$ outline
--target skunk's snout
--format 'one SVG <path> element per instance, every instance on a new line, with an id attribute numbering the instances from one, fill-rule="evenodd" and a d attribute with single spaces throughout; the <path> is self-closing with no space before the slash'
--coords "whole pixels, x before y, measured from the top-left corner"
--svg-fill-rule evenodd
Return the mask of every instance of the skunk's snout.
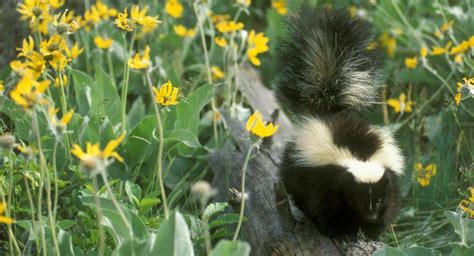
<path id="1" fill-rule="evenodd" d="M 366 216 L 366 220 L 370 222 L 376 222 L 377 220 L 379 215 L 377 214 L 379 213 L 373 212 L 375 213 L 370 213 Z"/>

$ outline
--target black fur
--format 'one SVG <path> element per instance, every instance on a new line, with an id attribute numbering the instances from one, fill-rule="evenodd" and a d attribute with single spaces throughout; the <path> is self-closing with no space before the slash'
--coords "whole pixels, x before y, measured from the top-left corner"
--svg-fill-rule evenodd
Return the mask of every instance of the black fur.
<path id="1" fill-rule="evenodd" d="M 289 15 L 287 34 L 277 42 L 277 64 L 281 73 L 276 92 L 280 102 L 294 112 L 297 116 L 310 115 L 324 121 L 332 134 L 333 142 L 337 147 L 348 149 L 355 158 L 361 161 L 367 161 L 383 146 L 385 138 L 366 121 L 355 118 L 351 113 L 370 106 L 377 100 L 376 94 L 371 95 L 355 94 L 347 98 L 346 90 L 355 82 L 345 71 L 365 72 L 367 81 L 358 84 L 375 93 L 381 61 L 378 51 L 367 50 L 368 43 L 372 42 L 374 34 L 370 25 L 365 21 L 351 17 L 344 11 L 319 11 L 304 4 L 298 13 Z M 292 197 L 296 205 L 309 219 L 313 221 L 321 232 L 329 236 L 339 238 L 355 238 L 360 231 L 368 238 L 375 239 L 397 216 L 400 206 L 399 178 L 395 172 L 386 167 L 382 178 L 374 183 L 364 183 L 357 181 L 353 175 L 337 163 L 318 166 L 310 166 L 301 163 L 299 156 L 302 152 L 293 141 L 287 143 L 280 169 L 280 176 L 287 191 Z"/>
<path id="2" fill-rule="evenodd" d="M 346 10 L 338 10 L 330 11 L 324 10 L 318 11 L 308 5 L 303 5 L 299 12 L 290 14 L 287 23 L 286 35 L 278 39 L 276 47 L 277 59 L 277 67 L 281 75 L 277 83 L 277 96 L 282 103 L 296 113 L 306 113 L 322 115 L 329 113 L 335 113 L 348 108 L 365 108 L 366 104 L 355 106 L 346 100 L 343 94 L 350 82 L 343 71 L 350 67 L 354 71 L 366 71 L 371 75 L 372 79 L 377 80 L 379 76 L 379 69 L 382 63 L 382 59 L 378 50 L 367 50 L 368 45 L 374 40 L 374 33 L 370 24 L 362 19 L 350 17 Z"/>

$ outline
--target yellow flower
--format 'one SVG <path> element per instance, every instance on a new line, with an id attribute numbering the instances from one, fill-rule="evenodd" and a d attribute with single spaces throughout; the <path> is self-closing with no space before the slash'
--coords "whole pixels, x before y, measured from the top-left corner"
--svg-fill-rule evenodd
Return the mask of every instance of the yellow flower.
<path id="1" fill-rule="evenodd" d="M 114 8 L 110 8 L 102 2 L 98 1 L 96 3 L 91 9 L 93 8 L 95 13 L 103 20 L 107 20 L 111 17 L 116 17 L 117 15 L 117 10 Z"/>
<path id="2" fill-rule="evenodd" d="M 15 222 L 14 219 L 13 219 L 9 217 L 1 215 L 4 213 L 4 212 L 7 206 L 6 207 L 6 203 L 2 202 L 0 202 L 0 223 L 9 224 L 11 224 Z"/>
<path id="3" fill-rule="evenodd" d="M 49 11 L 48 9 L 49 5 L 46 1 L 42 0 L 25 0 L 23 3 L 18 5 L 17 11 L 21 14 L 21 18 L 19 19 L 24 20 L 31 19 L 31 23 L 35 22 L 36 20 L 45 15 L 49 15 Z"/>
<path id="4" fill-rule="evenodd" d="M 1 81 L 0 79 L 0 96 L 2 96 L 5 90 L 4 84 L 2 79 Z"/>
<path id="5" fill-rule="evenodd" d="M 267 124 L 264 123 L 262 119 L 262 115 L 257 111 L 255 113 L 250 116 L 247 122 L 246 128 L 250 133 L 255 135 L 261 138 L 263 138 L 271 136 L 278 130 L 279 126 L 279 125 L 274 126 L 271 122 Z"/>
<path id="6" fill-rule="evenodd" d="M 441 55 L 447 53 L 452 44 L 451 40 L 450 42 L 447 43 L 445 47 L 441 47 L 435 46 L 432 47 L 431 55 L 435 56 L 437 55 Z"/>
<path id="7" fill-rule="evenodd" d="M 470 49 L 474 48 L 474 36 L 472 36 L 467 40 L 465 40 L 460 43 L 457 45 L 451 48 L 450 53 L 451 55 L 458 54 L 468 51 Z"/>
<path id="8" fill-rule="evenodd" d="M 213 66 L 211 67 L 212 79 L 216 80 L 221 79 L 223 79 L 225 76 L 224 72 L 217 66 Z"/>
<path id="9" fill-rule="evenodd" d="M 183 5 L 177 0 L 167 0 L 165 7 L 165 10 L 167 14 L 174 18 L 181 18 L 184 10 Z"/>
<path id="10" fill-rule="evenodd" d="M 397 46 L 397 43 L 395 38 L 391 36 L 390 35 L 388 32 L 384 32 L 379 39 L 381 46 L 387 50 L 387 55 L 391 58 L 393 57 Z"/>
<path id="11" fill-rule="evenodd" d="M 372 41 L 367 47 L 367 50 L 370 50 L 368 51 L 376 49 L 378 44 L 376 41 Z"/>
<path id="12" fill-rule="evenodd" d="M 84 48 L 79 48 L 79 47 L 78 43 L 75 43 L 71 49 L 67 48 L 65 50 L 68 57 L 70 61 L 78 57 L 84 50 Z"/>
<path id="13" fill-rule="evenodd" d="M 454 62 L 458 64 L 462 64 L 463 62 L 463 55 L 461 54 L 457 54 L 454 58 Z"/>
<path id="14" fill-rule="evenodd" d="M 47 40 L 43 40 L 40 44 L 40 51 L 43 56 L 48 59 L 49 58 L 53 56 L 53 54 L 63 51 L 67 50 L 67 44 L 65 40 L 59 35 L 54 35 Z"/>
<path id="15" fill-rule="evenodd" d="M 141 20 L 142 30 L 140 36 L 141 34 L 141 36 L 145 34 L 150 33 L 155 30 L 160 22 L 160 21 L 157 20 L 157 17 L 146 16 Z"/>
<path id="16" fill-rule="evenodd" d="M 159 22 L 158 17 L 152 17 L 146 15 L 149 8 L 145 7 L 141 11 L 138 5 L 134 5 L 131 9 L 130 14 L 130 20 L 128 17 L 128 10 L 126 7 L 123 12 L 124 13 L 119 13 L 117 18 L 115 22 L 118 27 L 128 32 L 132 31 L 139 25 L 144 29 L 140 32 L 148 33 L 154 30 L 157 26 Z"/>
<path id="17" fill-rule="evenodd" d="M 67 86 L 68 82 L 68 78 L 66 74 L 63 74 L 61 78 L 61 82 L 59 78 L 60 77 L 56 77 L 54 83 L 54 87 L 59 87 L 62 82 L 62 86 Z"/>
<path id="18" fill-rule="evenodd" d="M 474 187 L 470 187 L 469 189 L 470 193 L 470 197 L 467 199 L 462 200 L 459 205 L 459 208 L 465 212 L 468 216 L 470 218 L 474 218 Z"/>
<path id="19" fill-rule="evenodd" d="M 58 108 L 50 107 L 48 110 L 49 119 L 50 119 L 52 125 L 61 129 L 65 128 L 72 118 L 74 111 L 72 110 L 68 111 L 59 121 L 56 115 L 59 110 Z"/>
<path id="20" fill-rule="evenodd" d="M 241 6 L 246 8 L 250 6 L 251 4 L 251 0 L 236 0 L 236 2 L 238 5 L 242 5 Z"/>
<path id="21" fill-rule="evenodd" d="M 110 38 L 104 38 L 99 36 L 95 36 L 97 37 L 94 37 L 94 42 L 96 45 L 98 47 L 102 49 L 108 49 L 112 46 L 113 40 Z"/>
<path id="22" fill-rule="evenodd" d="M 286 0 L 277 0 L 272 3 L 272 7 L 281 15 L 285 15 L 289 12 L 288 11 L 286 7 Z M 355 15 L 355 11 L 354 13 L 353 17 Z"/>
<path id="23" fill-rule="evenodd" d="M 459 105 L 462 99 L 462 95 L 465 94 L 467 94 L 474 95 L 474 78 L 466 79 L 468 78 L 463 78 L 463 83 L 459 82 L 457 82 L 457 93 L 454 98 L 457 106 L 458 105 Z"/>
<path id="24" fill-rule="evenodd" d="M 103 170 L 109 163 L 109 158 L 114 158 L 120 162 L 124 162 L 124 159 L 114 150 L 118 147 L 125 137 L 125 134 L 123 134 L 116 139 L 108 142 L 104 150 L 100 150 L 99 143 L 93 144 L 89 142 L 86 143 L 86 151 L 83 151 L 79 145 L 74 144 L 71 153 L 81 160 L 81 164 L 88 170 L 97 170 L 95 169 Z"/>
<path id="25" fill-rule="evenodd" d="M 28 38 L 28 42 L 26 39 L 23 39 L 22 46 L 22 48 L 16 48 L 17 51 L 19 51 L 18 57 L 27 57 L 34 51 L 35 43 L 32 37 L 30 35 Z"/>
<path id="26" fill-rule="evenodd" d="M 69 11 L 68 13 L 67 9 L 64 13 L 61 13 L 54 16 L 53 24 L 56 28 L 56 30 L 58 34 L 62 34 L 66 33 L 67 34 L 71 34 L 75 32 L 79 29 L 79 25 L 77 21 L 75 20 L 73 11 Z"/>
<path id="27" fill-rule="evenodd" d="M 247 55 L 252 64 L 256 66 L 260 66 L 261 64 L 260 60 L 256 57 L 260 54 L 268 51 L 269 49 L 267 43 L 268 45 L 269 38 L 265 37 L 263 33 L 261 32 L 257 34 L 256 34 L 254 30 L 252 30 L 249 35 L 247 40 L 248 46 Z"/>
<path id="28" fill-rule="evenodd" d="M 164 106 L 172 105 L 176 105 L 180 103 L 177 100 L 179 96 L 179 88 L 173 86 L 171 82 L 169 80 L 168 82 L 163 84 L 159 89 L 155 88 L 153 88 L 155 96 L 155 101 L 160 104 Z"/>
<path id="29" fill-rule="evenodd" d="M 177 24 L 179 25 L 174 25 L 173 28 L 176 34 L 181 37 L 194 37 L 196 35 L 196 31 L 193 29 L 189 29 L 182 25 L 181 25 Z"/>
<path id="30" fill-rule="evenodd" d="M 413 58 L 406 58 L 405 61 L 405 65 L 407 68 L 412 69 L 416 68 L 417 64 L 417 58 L 415 57 L 411 57 Z"/>
<path id="31" fill-rule="evenodd" d="M 210 13 L 209 15 L 211 15 L 211 19 L 212 23 L 216 24 L 221 22 L 224 21 L 229 21 L 231 18 L 232 17 L 228 14 L 214 14 Z"/>
<path id="32" fill-rule="evenodd" d="M 217 45 L 221 47 L 226 47 L 227 45 L 227 41 L 224 37 L 220 37 L 216 36 L 214 40 Z"/>
<path id="33" fill-rule="evenodd" d="M 151 64 L 150 57 L 150 47 L 148 46 L 146 46 L 145 50 L 142 56 L 139 55 L 141 54 L 136 53 L 133 57 L 128 59 L 128 64 L 130 68 L 135 69 L 145 69 L 149 68 Z"/>
<path id="34" fill-rule="evenodd" d="M 420 50 L 420 55 L 422 58 L 426 58 L 426 57 L 428 53 L 428 49 L 426 47 L 422 47 Z"/>
<path id="35" fill-rule="evenodd" d="M 222 21 L 218 23 L 217 23 L 216 27 L 219 32 L 224 33 L 228 33 L 237 31 L 241 30 L 244 26 L 244 24 L 240 22 L 228 21 Z"/>
<path id="36" fill-rule="evenodd" d="M 45 80 L 41 82 L 36 81 L 29 77 L 25 76 L 19 81 L 14 90 L 10 91 L 10 96 L 14 102 L 18 105 L 22 106 L 26 110 L 30 110 L 36 103 L 42 104 L 46 102 L 42 97 L 44 93 L 50 84 L 50 80 Z"/>
<path id="37" fill-rule="evenodd" d="M 417 182 L 423 187 L 429 186 L 431 178 L 436 175 L 437 171 L 437 165 L 435 164 L 428 164 L 428 165 L 424 167 L 421 163 L 417 163 L 415 166 L 416 171 L 417 175 Z"/>
<path id="38" fill-rule="evenodd" d="M 407 112 L 412 112 L 412 107 L 414 104 L 414 102 L 412 101 L 408 101 L 406 100 L 406 96 L 403 92 L 401 95 L 400 93 L 399 99 L 389 99 L 387 100 L 387 104 L 393 108 L 396 113 L 400 113 L 400 112 L 404 113 Z"/>
<path id="39" fill-rule="evenodd" d="M 118 13 L 118 15 L 115 21 L 116 25 L 123 30 L 127 32 L 129 32 L 133 31 L 135 27 L 134 23 L 130 20 L 128 18 L 128 11 L 127 6 L 122 13 Z"/>
<path id="40" fill-rule="evenodd" d="M 54 8 L 55 9 L 57 9 L 61 7 L 65 4 L 65 0 L 49 0 L 49 2 L 50 6 Z"/>
<path id="41" fill-rule="evenodd" d="M 452 27 L 454 22 L 452 19 L 451 21 L 443 23 L 440 27 L 440 31 L 444 33 L 445 32 L 451 29 L 452 29 Z"/>
<path id="42" fill-rule="evenodd" d="M 61 52 L 55 52 L 53 55 L 53 56 L 49 62 L 50 66 L 55 70 L 59 72 L 61 72 L 66 69 L 64 68 L 67 66 L 68 60 L 67 56 Z"/>

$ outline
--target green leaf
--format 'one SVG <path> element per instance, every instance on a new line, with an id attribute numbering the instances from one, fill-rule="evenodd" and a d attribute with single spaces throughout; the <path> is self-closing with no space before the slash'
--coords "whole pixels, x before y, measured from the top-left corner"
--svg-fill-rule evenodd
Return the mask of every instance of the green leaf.
<path id="1" fill-rule="evenodd" d="M 224 255 L 229 256 L 246 256 L 250 255 L 251 248 L 249 244 L 247 242 L 239 241 L 234 241 L 236 242 L 225 240 L 221 240 L 216 246 L 212 252 L 211 252 L 210 256 L 220 256 Z"/>
<path id="2" fill-rule="evenodd" d="M 127 137 L 126 142 L 122 147 L 123 151 L 123 156 L 127 161 L 128 166 L 133 167 L 136 163 L 142 162 L 146 160 L 148 156 L 149 148 L 152 144 L 154 139 L 153 136 L 153 132 L 156 127 L 156 118 L 153 114 L 146 117 L 134 128 L 132 130 Z"/>
<path id="3" fill-rule="evenodd" d="M 77 108 L 77 112 L 82 115 L 85 115 L 89 113 L 90 107 L 92 103 L 92 98 L 91 94 L 94 88 L 95 88 L 93 79 L 88 75 L 80 70 L 76 70 L 72 69 L 71 74 L 73 78 L 74 89 L 75 93 Z"/>
<path id="4" fill-rule="evenodd" d="M 96 70 L 95 77 L 95 83 L 96 87 L 94 89 L 97 93 L 97 97 L 93 103 L 92 107 L 97 108 L 97 110 L 106 115 L 113 124 L 118 124 L 121 120 L 121 115 L 120 111 L 121 105 L 121 100 L 118 94 L 116 86 L 112 82 L 110 76 L 98 65 L 96 65 L 95 70 Z M 94 108 L 90 111 L 94 113 Z"/>
<path id="5" fill-rule="evenodd" d="M 150 238 L 150 245 L 152 245 L 150 251 L 149 250 L 150 255 L 163 256 L 171 256 L 173 255 L 178 256 L 185 255 L 194 256 L 193 246 L 191 242 L 190 233 L 187 225 L 184 218 L 178 211 L 174 211 L 171 215 L 170 218 L 161 224 L 156 234 L 152 234 Z"/>
<path id="6" fill-rule="evenodd" d="M 453 256 L 467 256 L 474 255 L 474 246 L 467 247 L 460 244 L 451 244 L 453 250 L 450 255 Z"/>
<path id="7" fill-rule="evenodd" d="M 148 247 L 145 241 L 139 241 L 136 239 L 129 239 L 122 243 L 116 248 L 112 254 L 114 256 L 121 256 L 140 255 L 147 255 L 147 249 Z"/>
<path id="8" fill-rule="evenodd" d="M 72 237 L 70 233 L 61 229 L 59 229 L 58 236 L 57 236 L 59 247 L 59 248 L 61 255 L 69 255 L 73 256 L 75 255 L 73 246 L 72 241 Z"/>
<path id="9" fill-rule="evenodd" d="M 140 187 L 140 186 L 129 181 L 126 181 L 125 185 L 125 189 L 130 202 L 137 206 L 140 205 L 141 195 L 142 191 Z"/>
<path id="10" fill-rule="evenodd" d="M 467 218 L 463 218 L 461 213 L 459 213 L 451 211 L 445 211 L 444 214 L 446 216 L 453 226 L 455 230 L 456 234 L 458 234 L 461 239 L 461 243 L 464 245 L 469 246 L 474 245 L 474 220 Z"/>
<path id="11" fill-rule="evenodd" d="M 372 256 L 408 256 L 408 254 L 399 249 L 388 246 L 387 246 L 383 249 L 379 250 L 375 252 Z"/>
<path id="12" fill-rule="evenodd" d="M 143 120 L 146 114 L 146 109 L 142 97 L 138 97 L 133 103 L 130 108 L 127 114 L 127 119 L 129 126 L 127 127 L 133 128 L 142 120 Z"/>
<path id="13" fill-rule="evenodd" d="M 441 255 L 441 252 L 438 251 L 433 249 L 422 247 L 412 247 L 410 248 L 404 249 L 404 251 L 407 255 L 412 256 L 436 256 Z"/>
<path id="14" fill-rule="evenodd" d="M 10 99 L 2 96 L 0 96 L 0 112 L 10 117 L 14 124 L 14 128 L 15 128 L 14 132 L 17 137 L 23 140 L 27 141 L 29 140 L 29 136 L 31 129 L 31 119 L 26 113 L 23 108 L 17 105 Z"/>
<path id="15" fill-rule="evenodd" d="M 114 205 L 110 199 L 104 198 L 99 198 L 100 206 L 104 218 L 102 224 L 110 233 L 114 239 L 115 244 L 118 245 L 129 239 L 133 237 L 140 241 L 144 241 L 148 239 L 149 235 L 148 229 L 137 215 L 125 207 L 121 206 L 122 212 L 123 210 L 125 216 L 132 227 L 132 230 L 130 231 L 121 217 L 117 209 Z M 81 196 L 80 199 L 83 204 L 92 208 L 96 209 L 95 198 L 92 196 Z"/>
<path id="16" fill-rule="evenodd" d="M 173 142 L 180 142 L 190 148 L 196 148 L 201 147 L 201 145 L 198 139 L 193 133 L 188 130 L 181 129 L 177 129 L 177 130 L 168 131 L 165 135 L 165 139 L 164 141 L 167 147 L 171 147 L 173 144 Z"/>
<path id="17" fill-rule="evenodd" d="M 197 131 L 199 123 L 200 117 L 200 112 L 210 101 L 212 97 L 213 91 L 213 85 L 207 84 L 200 87 L 190 95 L 188 96 L 187 100 L 180 103 L 176 108 L 177 112 L 177 119 L 175 129 L 184 129 L 188 130 L 193 133 L 197 138 Z"/>
<path id="18" fill-rule="evenodd" d="M 207 218 L 208 219 L 213 215 L 219 212 L 226 210 L 224 209 L 228 207 L 228 203 L 224 202 L 215 202 L 217 203 L 212 203 L 208 205 L 204 211 L 203 216 L 203 218 Z"/>
<path id="19" fill-rule="evenodd" d="M 139 212 L 142 213 L 150 208 L 155 206 L 159 204 L 162 201 L 158 198 L 145 198 L 141 200 L 139 206 L 140 208 Z"/>
<path id="20" fill-rule="evenodd" d="M 227 213 L 229 214 L 224 214 L 219 216 L 214 220 L 209 223 L 209 228 L 212 228 L 210 229 L 217 227 L 230 224 L 237 223 L 239 219 L 239 214 L 231 213 Z M 242 221 L 246 221 L 247 220 L 244 216 Z"/>
<path id="21" fill-rule="evenodd" d="M 58 226 L 62 229 L 64 230 L 68 229 L 77 223 L 76 222 L 76 221 L 71 220 L 67 219 L 63 220 L 62 220 L 58 222 Z"/>

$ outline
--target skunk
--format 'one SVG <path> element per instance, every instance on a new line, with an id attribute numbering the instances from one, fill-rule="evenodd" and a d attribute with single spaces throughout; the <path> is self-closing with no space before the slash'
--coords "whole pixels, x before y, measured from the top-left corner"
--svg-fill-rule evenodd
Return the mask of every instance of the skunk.
<path id="1" fill-rule="evenodd" d="M 331 237 L 345 239 L 356 239 L 360 231 L 367 238 L 376 239 L 388 224 L 396 218 L 400 207 L 399 176 L 403 174 L 404 158 L 391 133 L 382 128 L 370 124 L 356 115 L 362 110 L 368 110 L 378 99 L 377 90 L 381 76 L 380 71 L 382 60 L 380 51 L 369 48 L 374 39 L 374 30 L 368 22 L 356 17 L 351 17 L 345 10 L 320 10 L 304 5 L 298 12 L 290 14 L 286 22 L 287 27 L 286 34 L 278 38 L 276 49 L 277 67 L 280 73 L 276 86 L 276 94 L 281 104 L 292 112 L 297 124 L 283 154 L 279 175 L 288 193 L 292 198 L 295 204 L 316 226 L 320 232 Z"/>

